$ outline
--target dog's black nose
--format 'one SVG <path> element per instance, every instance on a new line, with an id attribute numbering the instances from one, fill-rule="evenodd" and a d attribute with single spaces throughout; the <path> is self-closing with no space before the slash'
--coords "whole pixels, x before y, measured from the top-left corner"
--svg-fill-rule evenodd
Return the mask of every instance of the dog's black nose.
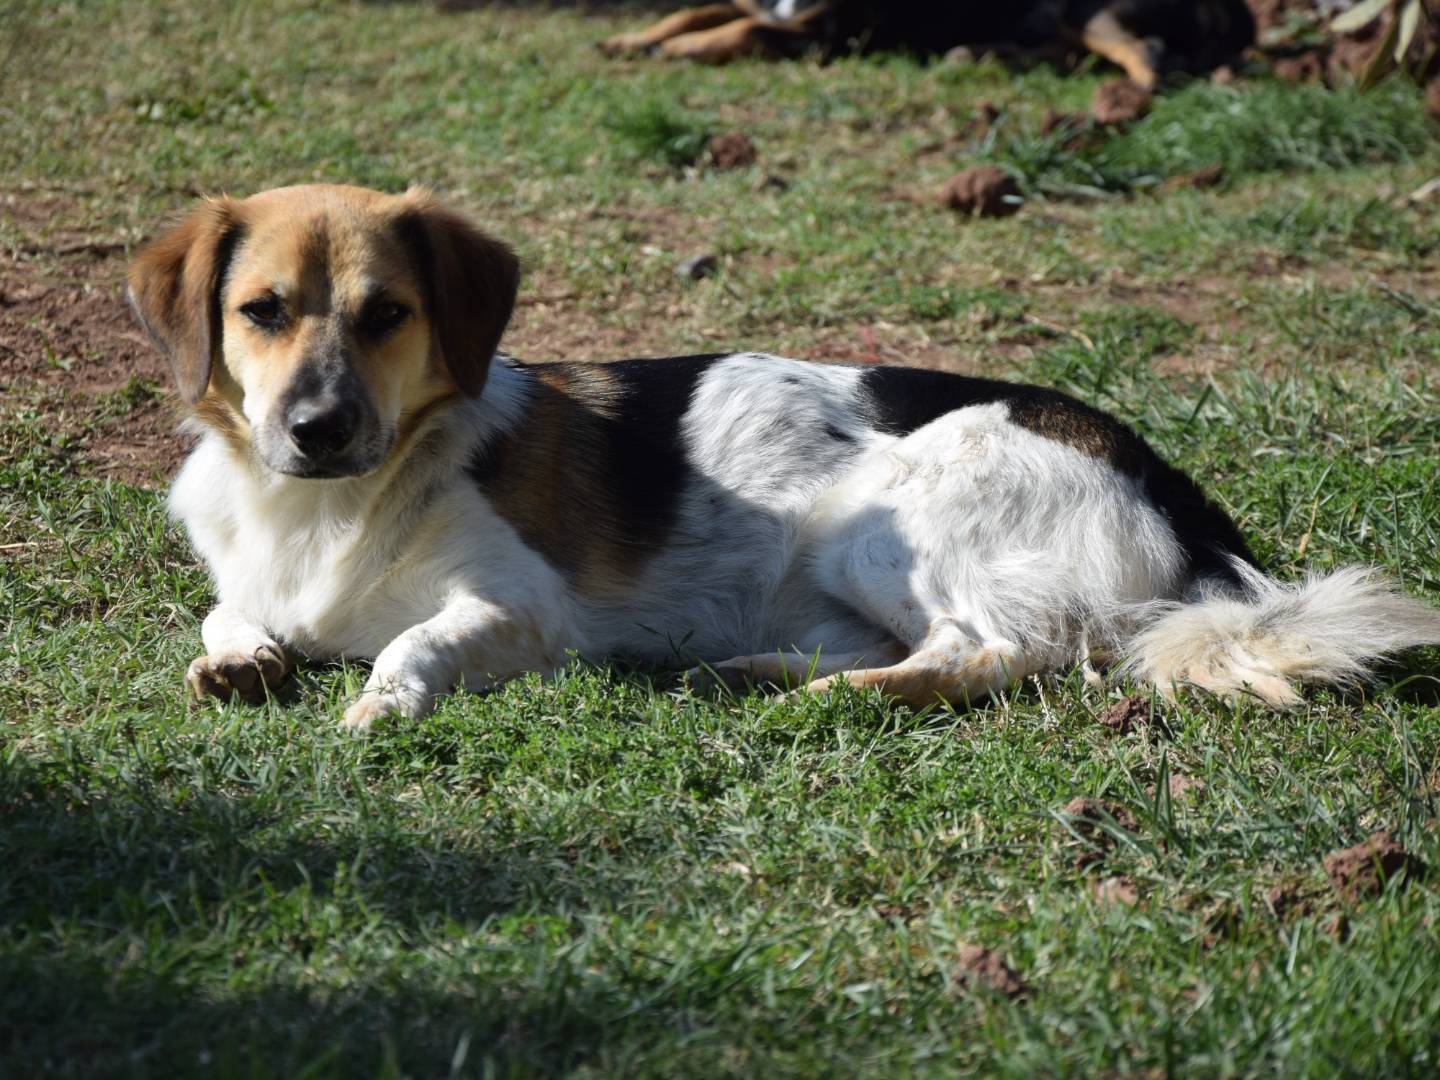
<path id="1" fill-rule="evenodd" d="M 304 401 L 288 411 L 289 434 L 296 447 L 309 458 L 322 459 L 336 454 L 347 446 L 355 433 L 357 419 L 355 410 L 344 405 L 329 406 Z"/>

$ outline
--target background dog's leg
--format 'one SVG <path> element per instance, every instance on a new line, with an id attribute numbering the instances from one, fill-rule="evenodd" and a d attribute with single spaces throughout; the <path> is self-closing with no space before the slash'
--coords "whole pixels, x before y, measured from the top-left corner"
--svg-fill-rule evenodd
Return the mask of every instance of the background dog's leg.
<path id="1" fill-rule="evenodd" d="M 281 684 L 293 666 L 285 650 L 258 625 L 233 605 L 222 603 L 210 612 L 202 624 L 202 638 L 208 654 L 191 662 L 185 678 L 192 697 L 199 699 L 209 696 L 227 699 L 234 695 L 251 704 L 264 702 L 267 692 Z"/>
<path id="2" fill-rule="evenodd" d="M 1141 39 L 1126 29 L 1110 11 L 1102 10 L 1087 22 L 1081 34 L 1083 44 L 1088 49 L 1121 67 L 1133 81 L 1147 89 L 1153 89 L 1158 81 L 1157 67 L 1160 61 L 1160 50 L 1154 43 Z"/>
<path id="3" fill-rule="evenodd" d="M 660 47 L 661 55 L 707 63 L 724 63 L 733 59 L 775 51 L 781 41 L 806 39 L 806 31 L 751 17 L 746 17 L 709 30 L 684 34 L 665 41 Z"/>
<path id="4" fill-rule="evenodd" d="M 614 36 L 598 44 L 599 49 L 607 54 L 614 55 L 647 51 L 674 37 L 694 32 L 707 30 L 741 18 L 744 13 L 732 3 L 719 3 L 683 10 L 664 18 L 641 31 Z"/>
<path id="5" fill-rule="evenodd" d="M 347 709 L 341 725 L 354 732 L 365 732 L 375 720 L 390 713 L 418 719 L 432 711 L 438 699 L 460 684 L 479 689 L 525 671 L 551 672 L 564 665 L 563 649 L 547 650 L 540 627 L 528 618 L 513 616 L 498 605 L 468 596 L 452 601 L 434 617 L 403 632 L 379 653 L 360 699 Z"/>

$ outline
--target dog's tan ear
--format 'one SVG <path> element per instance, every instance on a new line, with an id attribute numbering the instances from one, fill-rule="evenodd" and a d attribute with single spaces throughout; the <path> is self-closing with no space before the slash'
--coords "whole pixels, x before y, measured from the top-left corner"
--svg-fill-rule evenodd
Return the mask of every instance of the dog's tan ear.
<path id="1" fill-rule="evenodd" d="M 434 346 L 456 386 L 469 397 L 478 396 L 485 385 L 490 363 L 512 314 L 520 280 L 520 263 L 510 246 L 486 234 L 460 214 L 433 201 L 421 191 L 407 193 L 415 204 L 400 217 L 400 228 L 421 273 L 428 318 L 432 328 Z"/>
<path id="2" fill-rule="evenodd" d="M 224 199 L 207 200 L 160 237 L 141 250 L 132 263 L 128 278 L 130 298 L 143 324 L 168 357 L 181 395 L 187 404 L 194 405 L 205 395 L 221 340 L 220 290 L 228 260 L 241 231 L 232 201 Z"/>

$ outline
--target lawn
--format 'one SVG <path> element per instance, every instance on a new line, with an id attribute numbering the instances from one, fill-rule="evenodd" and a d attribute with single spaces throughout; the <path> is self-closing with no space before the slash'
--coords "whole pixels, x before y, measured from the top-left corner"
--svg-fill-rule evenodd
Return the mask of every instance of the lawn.
<path id="1" fill-rule="evenodd" d="M 814 701 L 697 699 L 666 674 L 573 666 L 555 683 L 526 679 L 356 740 L 336 726 L 363 666 L 308 667 L 266 707 L 188 705 L 181 691 L 211 587 L 163 508 L 163 478 L 179 456 L 162 363 L 130 322 L 118 292 L 128 254 L 196 193 L 318 180 L 433 188 L 517 245 L 528 272 L 506 349 L 525 358 L 600 358 L 748 347 L 819 359 L 913 364 L 1045 381 L 1118 412 L 1215 493 L 1278 576 L 1364 560 L 1440 603 L 1440 203 L 1404 199 L 1440 171 L 1440 141 L 1415 89 L 1392 81 L 1365 95 L 1252 78 L 1180 88 L 1127 131 L 1043 134 L 1046 112 L 1083 110 L 1105 73 L 863 59 L 703 69 L 600 58 L 590 43 L 649 16 L 642 7 L 581 11 L 522 4 L 119 2 L 0 2 L 0 1075 L 78 1076 L 977 1075 L 1433 1075 L 1440 1066 L 1440 874 L 1393 876 L 1376 892 L 1344 893 L 1327 877 L 1324 856 L 1385 829 L 1419 861 L 1440 869 L 1440 649 L 1405 657 L 1363 690 L 1310 693 L 1296 710 L 1087 686 L 1078 672 L 1032 682 L 973 710 L 917 712 L 848 690 Z M 967 221 L 931 198 L 948 175 L 977 162 L 1014 170 L 1028 197 L 1015 217 Z M 731 130 L 752 136 L 759 161 L 732 171 L 706 165 L 705 140 Z M 1140 695 L 1133 724 L 1100 722 L 1125 692 Z M 676 265 L 705 252 L 719 273 L 693 282 Z M 1185 175 L 1223 164 L 1219 186 L 1199 190 Z M 1096 821 L 1072 806 L 1081 796 L 1106 802 Z"/>

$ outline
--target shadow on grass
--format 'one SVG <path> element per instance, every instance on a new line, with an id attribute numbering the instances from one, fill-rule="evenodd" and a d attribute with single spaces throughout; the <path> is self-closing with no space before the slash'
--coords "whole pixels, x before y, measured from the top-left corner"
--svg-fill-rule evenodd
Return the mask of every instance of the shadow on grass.
<path id="1" fill-rule="evenodd" d="M 0 942 L 0 986 L 8 987 L 0 1023 L 0 1067 L 8 1075 L 86 1076 L 115 1075 L 297 1076 L 452 1075 L 493 1070 L 549 1073 L 578 1067 L 609 1042 L 627 1036 L 623 1009 L 611 991 L 579 983 L 532 989 L 476 982 L 473 987 L 443 989 L 421 980 L 328 993 L 267 986 L 209 995 L 167 975 L 130 973 L 71 948 Z"/>
<path id="2" fill-rule="evenodd" d="M 520 837 L 498 851 L 462 849 L 404 831 L 403 824 L 327 819 L 326 838 L 291 834 L 296 808 L 286 797 L 194 797 L 178 806 L 152 793 L 153 776 L 115 784 L 118 796 L 86 782 L 64 763 L 49 771 L 10 760 L 0 768 L 0 1075 L 437 1075 L 459 1071 L 548 1072 L 574 1069 L 607 1048 L 652 1036 L 657 1026 L 697 1023 L 734 983 L 729 952 L 662 965 L 606 964 L 601 975 L 568 948 L 581 929 L 573 912 L 625 903 L 624 881 L 641 876 L 633 864 L 602 873 L 540 837 Z M 517 922 L 497 928 L 493 948 L 486 929 L 511 915 Z"/>

